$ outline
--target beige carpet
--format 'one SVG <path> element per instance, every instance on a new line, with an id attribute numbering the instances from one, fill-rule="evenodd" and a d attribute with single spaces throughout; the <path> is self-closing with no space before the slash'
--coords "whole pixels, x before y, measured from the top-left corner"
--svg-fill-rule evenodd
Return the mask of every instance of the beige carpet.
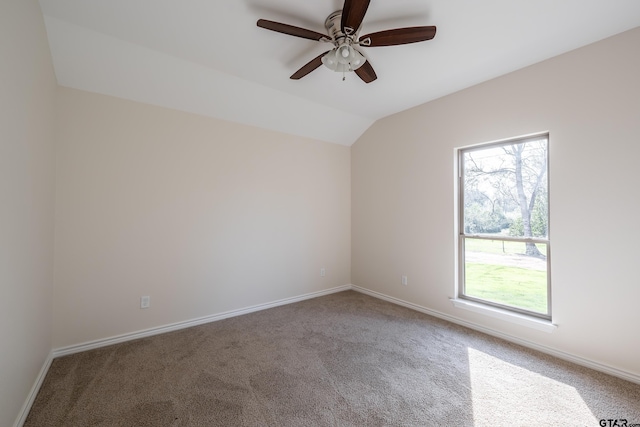
<path id="1" fill-rule="evenodd" d="M 348 291 L 187 329 L 55 359 L 24 425 L 32 426 L 465 426 L 600 426 L 599 419 L 626 419 L 628 424 L 640 423 L 640 386 L 581 367 L 352 291 Z"/>

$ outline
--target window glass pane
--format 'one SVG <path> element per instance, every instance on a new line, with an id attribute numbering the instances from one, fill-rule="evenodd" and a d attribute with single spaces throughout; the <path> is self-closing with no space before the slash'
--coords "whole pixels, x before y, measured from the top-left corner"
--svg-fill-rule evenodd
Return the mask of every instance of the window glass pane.
<path id="1" fill-rule="evenodd" d="M 547 301 L 547 245 L 508 241 L 464 238 L 464 260 L 465 294 L 467 296 L 542 314 L 548 314 Z M 533 249 L 527 246 L 536 246 Z"/>
<path id="2" fill-rule="evenodd" d="M 548 233 L 547 145 L 547 137 L 536 140 L 508 143 L 503 145 L 465 151 L 462 157 L 464 202 L 463 234 L 505 235 L 516 237 L 533 237 L 546 238 Z"/>
<path id="3" fill-rule="evenodd" d="M 460 155 L 461 180 L 460 191 L 460 242 L 462 246 L 460 265 L 463 282 L 459 288 L 460 296 L 483 301 L 506 308 L 550 318 L 548 262 L 548 178 L 547 174 L 548 144 L 548 134 L 491 145 L 479 146 L 461 150 Z M 520 239 L 540 239 L 546 243 L 529 243 L 513 241 Z M 481 235 L 488 238 L 473 238 Z"/>

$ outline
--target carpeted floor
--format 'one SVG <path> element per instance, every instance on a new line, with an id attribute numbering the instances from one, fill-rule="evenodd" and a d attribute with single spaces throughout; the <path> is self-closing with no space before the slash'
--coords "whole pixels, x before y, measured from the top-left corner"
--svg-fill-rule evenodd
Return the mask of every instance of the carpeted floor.
<path id="1" fill-rule="evenodd" d="M 398 306 L 356 292 L 348 291 L 182 330 L 55 359 L 24 426 L 155 426 L 597 426 L 600 419 L 626 419 L 628 425 L 640 423 L 640 386 L 603 374 Z"/>

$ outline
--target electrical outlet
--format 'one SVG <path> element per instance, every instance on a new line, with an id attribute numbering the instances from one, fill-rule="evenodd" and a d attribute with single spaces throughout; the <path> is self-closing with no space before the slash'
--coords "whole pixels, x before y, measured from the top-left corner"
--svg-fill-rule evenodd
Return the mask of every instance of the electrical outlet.
<path id="1" fill-rule="evenodd" d="M 408 281 L 407 276 L 403 275 L 401 278 L 401 281 L 402 285 L 408 285 Z"/>
<path id="2" fill-rule="evenodd" d="M 326 272 L 324 267 L 323 266 L 320 270 L 320 275 L 321 277 L 325 277 L 326 273 Z"/>
<path id="3" fill-rule="evenodd" d="M 141 309 L 145 309 L 150 307 L 150 296 L 142 296 L 140 299 L 140 307 Z"/>

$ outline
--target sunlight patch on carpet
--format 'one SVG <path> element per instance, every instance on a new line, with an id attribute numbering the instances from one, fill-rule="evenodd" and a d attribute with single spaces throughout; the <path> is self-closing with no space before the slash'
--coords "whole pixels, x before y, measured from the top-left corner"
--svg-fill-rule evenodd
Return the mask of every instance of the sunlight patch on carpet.
<path id="1" fill-rule="evenodd" d="M 474 426 L 516 425 L 582 425 L 597 426 L 598 422 L 575 388 L 539 373 L 507 362 L 499 358 L 468 347 L 468 357 L 470 381 L 472 395 Z"/>

